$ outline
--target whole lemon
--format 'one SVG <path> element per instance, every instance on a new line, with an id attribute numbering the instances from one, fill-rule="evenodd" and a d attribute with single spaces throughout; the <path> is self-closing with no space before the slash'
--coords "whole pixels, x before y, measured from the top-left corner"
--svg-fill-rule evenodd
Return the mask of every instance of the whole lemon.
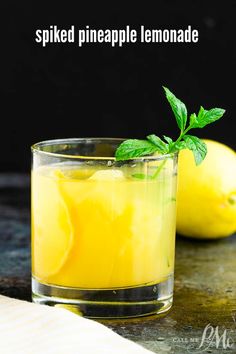
<path id="1" fill-rule="evenodd" d="M 230 235 L 236 231 L 236 153 L 229 147 L 221 143 L 210 140 L 204 140 L 207 145 L 208 152 L 204 161 L 198 166 L 196 166 L 194 160 L 192 152 L 188 150 L 182 150 L 179 155 L 179 171 L 178 184 L 177 207 L 177 232 L 183 235 L 198 238 L 207 238 L 205 239 L 225 237 Z"/>

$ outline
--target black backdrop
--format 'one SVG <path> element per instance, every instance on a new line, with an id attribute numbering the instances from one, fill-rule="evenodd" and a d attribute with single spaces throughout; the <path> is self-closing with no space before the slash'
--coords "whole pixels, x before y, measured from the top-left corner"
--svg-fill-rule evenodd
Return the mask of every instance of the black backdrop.
<path id="1" fill-rule="evenodd" d="M 176 125 L 162 91 L 161 85 L 166 85 L 180 98 L 185 102 L 190 111 L 197 111 L 200 104 L 207 108 L 218 106 L 227 109 L 226 117 L 215 124 L 197 132 L 198 136 L 216 139 L 236 149 L 235 136 L 236 101 L 234 88 L 235 84 L 236 46 L 235 29 L 236 1 L 178 1 L 164 0 L 155 2 L 155 8 L 145 1 L 140 8 L 137 3 L 130 9 L 126 6 L 110 4 L 107 8 L 96 1 L 96 6 L 90 2 L 87 9 L 75 8 L 69 1 L 62 4 L 49 2 L 43 7 L 41 2 L 25 1 L 1 1 L 2 28 L 1 51 L 1 97 L 1 140 L 0 171 L 26 171 L 30 169 L 30 144 L 50 138 L 95 136 L 134 137 L 143 137 L 149 133 L 176 135 Z M 50 24 L 65 28 L 72 25 L 81 28 L 87 25 L 97 28 L 121 28 L 128 24 L 134 28 L 144 25 L 150 29 L 161 28 L 186 28 L 188 24 L 199 30 L 199 42 L 195 44 L 134 44 L 113 48 L 109 45 L 87 45 L 81 48 L 76 45 L 50 45 L 45 48 L 35 42 L 35 30 L 48 28 Z"/>

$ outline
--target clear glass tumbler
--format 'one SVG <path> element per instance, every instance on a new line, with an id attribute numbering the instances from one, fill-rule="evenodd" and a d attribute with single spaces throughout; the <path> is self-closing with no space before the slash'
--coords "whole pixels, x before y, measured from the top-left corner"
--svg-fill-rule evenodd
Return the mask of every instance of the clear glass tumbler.
<path id="1" fill-rule="evenodd" d="M 115 161 L 114 152 L 123 139 L 101 138 L 82 138 L 45 141 L 32 145 L 32 284 L 33 302 L 64 307 L 87 317 L 100 318 L 132 317 L 164 312 L 171 308 L 173 296 L 173 284 L 176 216 L 176 196 L 177 154 L 144 157 L 121 162 Z"/>

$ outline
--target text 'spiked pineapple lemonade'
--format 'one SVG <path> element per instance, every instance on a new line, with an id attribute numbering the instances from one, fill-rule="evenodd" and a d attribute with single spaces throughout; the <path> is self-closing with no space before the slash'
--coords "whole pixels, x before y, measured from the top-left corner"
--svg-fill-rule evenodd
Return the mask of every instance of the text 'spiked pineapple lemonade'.
<path id="1" fill-rule="evenodd" d="M 197 165 L 203 160 L 206 154 L 205 144 L 195 136 L 186 134 L 190 128 L 202 127 L 222 116 L 224 111 L 220 109 L 205 110 L 201 107 L 198 115 L 192 114 L 187 128 L 187 111 L 184 104 L 165 88 L 166 95 L 174 113 L 180 130 L 180 137 L 175 141 L 165 136 L 163 140 L 154 135 L 149 135 L 146 140 L 129 140 L 97 138 L 89 139 L 68 139 L 42 142 L 33 146 L 32 196 L 32 256 L 33 298 L 35 302 L 65 306 L 91 317 L 115 317 L 136 316 L 167 311 L 171 307 L 173 292 L 176 198 L 177 152 L 181 149 L 186 148 L 193 150 Z"/>

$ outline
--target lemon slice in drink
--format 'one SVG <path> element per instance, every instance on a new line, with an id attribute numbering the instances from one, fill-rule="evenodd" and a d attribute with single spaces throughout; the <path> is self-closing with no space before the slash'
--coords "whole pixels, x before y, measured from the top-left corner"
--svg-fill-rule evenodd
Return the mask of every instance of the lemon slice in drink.
<path id="1" fill-rule="evenodd" d="M 42 280 L 45 280 L 59 271 L 63 266 L 72 247 L 73 241 L 73 230 L 70 219 L 70 215 L 60 190 L 61 174 L 54 171 L 54 178 L 47 177 L 44 173 L 40 173 L 34 172 L 32 178 L 33 191 L 32 200 L 33 215 L 32 224 L 32 245 L 33 271 L 34 275 Z"/>

